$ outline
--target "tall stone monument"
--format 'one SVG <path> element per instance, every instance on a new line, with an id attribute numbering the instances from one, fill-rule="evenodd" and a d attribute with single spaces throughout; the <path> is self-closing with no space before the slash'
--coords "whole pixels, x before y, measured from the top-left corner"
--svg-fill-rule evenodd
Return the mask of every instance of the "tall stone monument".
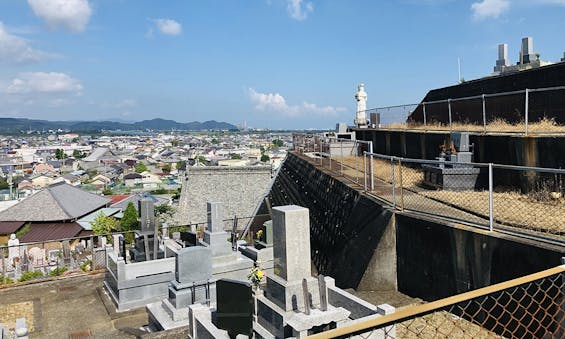
<path id="1" fill-rule="evenodd" d="M 291 336 L 298 337 L 303 337 L 315 327 L 322 327 L 340 324 L 348 320 L 350 312 L 341 307 L 334 307 L 324 302 L 321 296 L 318 280 L 311 275 L 311 263 L 309 217 L 309 210 L 299 206 L 292 205 L 272 208 L 274 239 L 274 275 L 267 277 L 267 284 L 264 295 L 257 296 L 258 331 L 266 331 L 278 338 Z"/>
<path id="2" fill-rule="evenodd" d="M 366 106 L 367 100 L 367 94 L 365 91 L 363 82 L 358 85 L 358 92 L 354 95 L 357 103 L 356 112 L 355 125 L 358 127 L 367 127 L 367 118 L 366 114 L 367 104 Z"/>
<path id="3" fill-rule="evenodd" d="M 499 44 L 498 47 L 498 58 L 495 65 L 494 70 L 496 72 L 502 72 L 504 68 L 509 66 L 510 65 L 508 57 L 508 44 Z"/>

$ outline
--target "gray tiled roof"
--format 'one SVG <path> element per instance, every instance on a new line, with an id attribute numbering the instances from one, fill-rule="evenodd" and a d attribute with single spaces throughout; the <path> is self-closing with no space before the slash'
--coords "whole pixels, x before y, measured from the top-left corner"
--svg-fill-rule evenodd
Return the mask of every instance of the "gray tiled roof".
<path id="1" fill-rule="evenodd" d="M 59 183 L 51 186 L 25 199 L 0 213 L 0 221 L 62 221 L 75 219 L 103 207 L 110 202 L 110 199 L 84 191 L 78 188 L 65 183 Z"/>

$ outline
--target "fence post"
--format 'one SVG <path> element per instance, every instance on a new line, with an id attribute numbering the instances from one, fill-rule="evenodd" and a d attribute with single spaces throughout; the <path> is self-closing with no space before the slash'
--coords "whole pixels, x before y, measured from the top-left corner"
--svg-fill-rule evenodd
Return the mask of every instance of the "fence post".
<path id="1" fill-rule="evenodd" d="M 391 174 L 392 192 L 392 200 L 393 208 L 396 208 L 395 182 L 394 157 L 391 157 Z"/>
<path id="2" fill-rule="evenodd" d="M 5 259 L 4 248 L 0 248 L 0 253 L 2 268 L 2 284 L 5 284 L 6 280 L 6 268 Z"/>
<path id="3" fill-rule="evenodd" d="M 332 139 L 329 139 L 328 141 L 329 149 L 328 147 L 329 157 L 329 170 L 331 170 L 332 160 Z"/>
<path id="4" fill-rule="evenodd" d="M 400 193 L 400 207 L 402 211 L 404 211 L 404 207 L 403 190 L 403 184 L 402 165 L 401 158 L 398 159 L 399 171 L 399 175 Z"/>
<path id="5" fill-rule="evenodd" d="M 95 252 L 94 245 L 94 237 L 92 236 L 90 236 L 89 243 L 89 247 L 91 251 L 92 261 L 91 259 L 92 265 L 92 270 L 93 272 L 96 268 Z"/>
<path id="6" fill-rule="evenodd" d="M 494 216 L 493 195 L 493 168 L 492 163 L 488 163 L 488 170 L 489 184 L 488 182 L 489 188 L 489 229 L 492 233 L 494 226 Z"/>
<path id="7" fill-rule="evenodd" d="M 448 107 L 449 121 L 450 133 L 452 130 L 452 116 L 451 103 L 451 99 L 448 99 Z"/>
<path id="8" fill-rule="evenodd" d="M 427 128 L 427 123 L 426 108 L 426 104 L 427 103 L 423 102 L 423 114 L 424 130 L 428 129 Z"/>
<path id="9" fill-rule="evenodd" d="M 482 94 L 482 106 L 483 122 L 484 132 L 486 135 L 487 130 L 486 123 L 486 109 L 485 94 Z"/>
<path id="10" fill-rule="evenodd" d="M 359 158 L 358 153 L 359 149 L 359 145 L 357 141 L 354 141 L 355 152 L 356 172 L 356 182 L 358 185 L 359 181 L 359 169 L 358 162 Z"/>
<path id="11" fill-rule="evenodd" d="M 373 166 L 373 143 L 371 140 L 370 145 L 370 154 L 371 152 L 370 161 L 370 169 L 371 187 L 371 191 L 374 191 L 374 183 L 373 168 L 374 164 Z"/>
<path id="12" fill-rule="evenodd" d="M 364 174 L 364 192 L 367 192 L 367 174 L 366 157 L 366 152 L 364 152 L 363 155 Z"/>
<path id="13" fill-rule="evenodd" d="M 340 163 L 340 173 L 343 177 L 343 163 L 344 159 L 343 150 L 343 140 L 339 139 L 338 138 L 340 145 L 340 154 L 341 158 Z"/>
<path id="14" fill-rule="evenodd" d="M 525 90 L 525 135 L 528 135 L 528 129 L 529 111 L 529 90 L 527 87 Z"/>

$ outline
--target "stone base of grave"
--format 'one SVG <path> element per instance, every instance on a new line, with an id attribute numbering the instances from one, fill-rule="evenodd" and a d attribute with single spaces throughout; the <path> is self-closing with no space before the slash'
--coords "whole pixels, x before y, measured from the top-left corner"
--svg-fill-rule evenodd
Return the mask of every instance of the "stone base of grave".
<path id="1" fill-rule="evenodd" d="M 340 327 L 341 325 L 349 320 L 349 316 L 351 312 L 341 307 L 336 307 L 329 305 L 326 311 L 322 311 L 314 308 L 310 310 L 309 316 L 302 312 L 297 312 L 293 310 L 286 311 L 270 300 L 265 296 L 257 296 L 257 325 L 254 325 L 254 329 L 258 335 L 265 338 L 272 337 L 280 338 L 292 336 L 293 337 L 305 337 L 310 329 L 319 326 L 332 324 L 336 327 Z"/>
<path id="2" fill-rule="evenodd" d="M 276 275 L 267 276 L 267 287 L 265 290 L 265 296 L 272 302 L 285 311 L 299 311 L 303 312 L 305 309 L 304 296 L 303 292 L 302 281 L 289 282 Z M 317 279 L 311 277 L 306 279 L 310 296 L 310 303 L 313 305 L 320 305 L 320 299 Z"/>
<path id="3" fill-rule="evenodd" d="M 213 278 L 217 280 L 225 278 L 237 280 L 248 281 L 247 277 L 253 266 L 253 261 L 237 252 L 231 252 L 230 254 L 222 256 L 216 256 L 211 259 L 213 263 L 212 268 Z"/>

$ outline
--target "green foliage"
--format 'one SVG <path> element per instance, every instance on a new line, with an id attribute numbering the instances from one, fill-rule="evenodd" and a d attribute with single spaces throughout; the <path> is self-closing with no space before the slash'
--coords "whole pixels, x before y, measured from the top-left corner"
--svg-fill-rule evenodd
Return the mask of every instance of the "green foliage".
<path id="1" fill-rule="evenodd" d="M 181 190 L 180 186 L 174 194 L 173 194 L 171 198 L 174 200 L 179 200 L 181 195 Z"/>
<path id="2" fill-rule="evenodd" d="M 159 189 L 151 190 L 150 193 L 156 195 L 161 195 L 166 194 L 169 192 L 165 189 L 163 188 L 157 188 Z"/>
<path id="3" fill-rule="evenodd" d="M 138 214 L 136 209 L 133 203 L 129 202 L 126 208 L 123 213 L 123 216 L 120 223 L 120 230 L 123 231 L 129 231 L 133 230 L 138 229 Z"/>
<path id="4" fill-rule="evenodd" d="M 94 178 L 93 177 L 99 174 L 99 172 L 95 169 L 90 169 L 86 171 L 88 172 L 87 173 L 90 178 Z"/>
<path id="5" fill-rule="evenodd" d="M 197 159 L 200 163 L 205 164 L 207 161 L 205 157 L 201 155 L 202 156 L 198 156 Z"/>
<path id="6" fill-rule="evenodd" d="M 284 142 L 280 139 L 276 139 L 272 141 L 272 143 L 275 147 L 279 148 L 277 147 L 282 147 L 284 144 Z"/>
<path id="7" fill-rule="evenodd" d="M 110 233 L 119 230 L 119 223 L 116 218 L 112 217 L 105 216 L 103 213 L 99 213 L 92 222 L 92 230 L 95 235 L 101 235 Z"/>
<path id="8" fill-rule="evenodd" d="M 271 159 L 270 158 L 267 154 L 263 154 L 260 159 L 261 162 L 267 162 Z"/>
<path id="9" fill-rule="evenodd" d="M 84 152 L 83 152 L 79 150 L 76 150 L 76 148 L 73 152 L 73 157 L 76 159 L 81 159 L 87 156 L 86 155 Z"/>
<path id="10" fill-rule="evenodd" d="M 40 271 L 29 271 L 23 273 L 18 280 L 19 282 L 23 282 L 26 281 L 43 277 L 43 273 Z"/>
<path id="11" fill-rule="evenodd" d="M 56 149 L 55 153 L 55 157 L 60 160 L 67 158 L 67 156 L 64 151 L 63 149 Z"/>
<path id="12" fill-rule="evenodd" d="M 112 195 L 113 193 L 114 192 L 110 189 L 106 188 L 102 191 L 102 194 L 106 196 L 108 195 Z"/>
<path id="13" fill-rule="evenodd" d="M 164 204 L 160 204 L 162 205 L 155 206 L 155 212 L 156 216 L 158 216 L 164 214 L 171 214 L 174 212 L 174 208 L 170 205 Z"/>
<path id="14" fill-rule="evenodd" d="M 141 173 L 147 171 L 148 171 L 148 169 L 146 165 L 144 163 L 140 162 L 136 164 L 135 171 L 137 173 Z"/>
<path id="15" fill-rule="evenodd" d="M 177 169 L 184 168 L 186 168 L 186 161 L 182 160 L 180 161 L 179 161 L 176 163 Z"/>
<path id="16" fill-rule="evenodd" d="M 67 271 L 67 268 L 63 266 L 64 267 L 60 267 L 56 268 L 49 273 L 49 276 L 54 277 L 62 275 L 63 273 Z"/>
<path id="17" fill-rule="evenodd" d="M 92 262 L 91 260 L 87 260 L 80 265 L 80 269 L 85 272 L 88 272 L 92 270 Z"/>
<path id="18" fill-rule="evenodd" d="M 212 144 L 218 144 L 219 142 L 220 141 L 215 138 L 214 137 L 211 141 Z"/>
<path id="19" fill-rule="evenodd" d="M 10 284 L 14 282 L 13 279 L 9 278 L 10 277 L 5 277 L 1 275 L 0 276 L 0 285 L 5 284 Z"/>
<path id="20" fill-rule="evenodd" d="M 231 157 L 231 159 L 235 160 L 239 160 L 242 159 L 241 155 L 237 154 L 233 154 Z"/>
<path id="21" fill-rule="evenodd" d="M 168 164 L 165 164 L 162 168 L 163 173 L 165 173 L 169 174 L 171 172 L 172 168 L 171 164 L 167 163 Z"/>
<path id="22" fill-rule="evenodd" d="M 31 226 L 31 225 L 29 222 L 22 227 L 15 233 L 17 238 L 19 238 L 26 234 L 30 230 Z"/>
<path id="23" fill-rule="evenodd" d="M 177 139 L 173 139 L 172 141 L 171 139 L 171 145 L 174 147 L 178 147 L 180 143 L 181 142 Z"/>
<path id="24" fill-rule="evenodd" d="M 0 189 L 7 189 L 9 188 L 9 184 L 7 182 L 4 178 L 0 178 Z"/>

